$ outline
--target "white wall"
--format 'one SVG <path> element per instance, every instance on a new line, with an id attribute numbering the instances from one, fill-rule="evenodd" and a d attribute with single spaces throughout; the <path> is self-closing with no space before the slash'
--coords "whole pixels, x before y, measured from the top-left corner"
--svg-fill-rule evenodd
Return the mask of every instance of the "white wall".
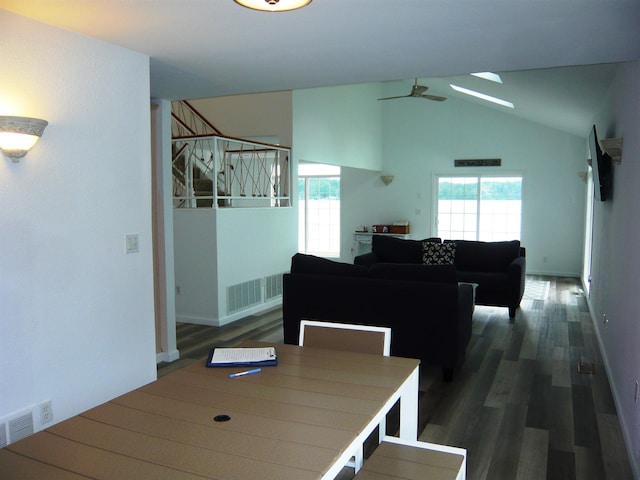
<path id="1" fill-rule="evenodd" d="M 446 102 L 440 103 L 409 99 L 385 102 L 383 109 L 383 171 L 396 176 L 390 186 L 385 186 L 376 173 L 343 168 L 342 188 L 343 261 L 351 261 L 352 231 L 357 226 L 392 222 L 396 220 L 409 220 L 413 238 L 424 238 L 436 234 L 432 200 L 434 175 L 439 174 L 514 173 L 523 174 L 522 244 L 527 248 L 527 269 L 529 273 L 580 276 L 581 267 L 586 184 L 576 174 L 586 170 L 586 139 L 563 133 L 501 112 L 493 108 L 486 108 L 450 97 Z M 466 158 L 502 158 L 502 167 L 454 168 L 454 160 Z"/>
<path id="2" fill-rule="evenodd" d="M 626 439 L 636 478 L 640 478 L 640 409 L 635 399 L 636 381 L 640 381 L 640 274 L 640 254 L 638 248 L 640 241 L 640 225 L 637 220 L 640 207 L 640 194 L 638 187 L 640 180 L 640 76 L 640 61 L 621 65 L 610 92 L 607 111 L 601 115 L 596 125 L 599 138 L 624 137 L 624 144 L 621 164 L 614 166 L 614 183 L 611 201 L 597 202 L 594 207 L 594 223 L 591 304 L 594 322 L 609 375 L 609 379 Z M 603 313 L 610 320 L 606 326 L 601 322 Z"/>
<path id="3" fill-rule="evenodd" d="M 56 422 L 156 379 L 153 308 L 150 198 L 150 125 L 148 57 L 40 23 L 0 10 L 0 57 L 3 63 L 0 78 L 0 114 L 35 116 L 50 121 L 39 144 L 17 164 L 0 154 L 0 322 L 3 331 L 0 337 L 0 419 L 50 398 Z M 125 255 L 125 234 L 139 233 L 140 253 Z"/>
<path id="4" fill-rule="evenodd" d="M 233 209 L 218 209 L 218 238 L 219 254 L 218 258 L 219 276 L 218 290 L 220 314 L 223 319 L 228 316 L 226 291 L 228 286 L 276 274 L 281 274 L 290 269 L 291 257 L 297 252 L 297 219 L 294 208 L 288 207 L 281 208 Z M 225 322 L 246 316 L 240 313 L 225 319 Z M 273 302 L 266 305 L 266 307 L 274 307 Z M 264 310 L 264 306 L 254 311 Z M 282 303 L 279 298 L 276 304 Z"/>
<path id="5" fill-rule="evenodd" d="M 180 210 L 174 211 L 176 285 L 180 287 L 180 294 L 176 296 L 177 320 L 210 325 L 222 325 L 279 304 L 281 299 L 231 314 L 227 310 L 227 287 L 248 281 L 282 273 L 289 270 L 291 258 L 297 251 L 297 206 L 295 201 L 293 207 L 271 208 L 235 208 Z M 286 146 L 292 146 L 292 103 L 291 92 L 274 92 L 272 93 L 243 95 L 195 100 L 189 102 L 225 135 L 249 139 L 266 138 Z M 297 166 L 294 148 L 292 151 L 292 178 L 295 178 Z M 297 192 L 294 181 L 292 190 L 294 197 Z"/>
<path id="6" fill-rule="evenodd" d="M 296 252 L 297 240 L 296 232 L 297 224 L 292 217 L 293 208 L 276 208 L 174 209 L 175 266 L 176 287 L 180 289 L 176 296 L 177 320 L 183 322 L 210 325 L 222 325 L 254 313 L 280 304 L 280 299 L 229 315 L 227 307 L 227 287 L 249 281 L 289 271 L 291 256 Z"/>
<path id="7" fill-rule="evenodd" d="M 174 260 L 176 293 L 175 297 L 177 321 L 209 325 L 216 325 L 218 315 L 218 253 L 216 219 L 216 210 L 208 208 L 196 209 L 174 209 L 173 225 L 174 231 Z"/>
<path id="8" fill-rule="evenodd" d="M 382 166 L 382 129 L 381 102 L 377 101 L 381 94 L 381 84 L 374 83 L 333 87 L 297 90 L 293 92 L 293 133 L 296 146 L 296 159 L 305 161 L 374 170 L 380 170 Z"/>

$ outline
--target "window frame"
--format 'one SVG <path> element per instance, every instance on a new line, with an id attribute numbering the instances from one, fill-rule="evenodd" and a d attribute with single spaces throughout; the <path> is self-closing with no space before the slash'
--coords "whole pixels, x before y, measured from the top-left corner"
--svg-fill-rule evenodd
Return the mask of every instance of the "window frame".
<path id="1" fill-rule="evenodd" d="M 446 173 L 442 172 L 433 174 L 432 185 L 432 209 L 431 236 L 439 236 L 439 231 L 438 227 L 439 223 L 439 180 L 442 178 L 474 178 L 478 180 L 478 189 L 481 184 L 481 179 L 502 178 L 509 178 L 511 177 L 520 179 L 521 184 L 520 207 L 520 231 L 518 237 L 509 240 L 521 240 L 522 233 L 525 191 L 525 172 L 519 171 L 495 172 L 485 172 L 472 171 L 463 173 Z M 475 227 L 475 240 L 479 239 L 481 222 L 480 224 L 481 202 L 479 196 L 476 199 L 476 217 L 478 220 Z"/>
<path id="2" fill-rule="evenodd" d="M 298 225 L 298 252 L 321 256 L 327 258 L 340 258 L 341 252 L 341 211 L 338 212 L 338 217 L 337 252 L 329 252 L 323 253 L 309 250 L 309 230 L 308 226 L 309 196 L 309 179 L 315 178 L 318 179 L 332 179 L 337 178 L 339 181 L 339 192 L 341 200 L 342 181 L 341 180 L 341 167 L 332 165 L 316 164 L 321 168 L 324 166 L 329 167 L 332 169 L 337 169 L 337 171 L 323 173 L 301 174 L 299 168 L 297 177 L 298 181 L 296 185 L 296 198 L 298 202 L 298 221 L 300 221 L 302 211 L 304 211 L 304 248 L 301 248 L 300 241 L 300 234 L 301 224 Z M 301 180 L 304 180 L 304 209 L 300 203 L 299 184 Z"/>

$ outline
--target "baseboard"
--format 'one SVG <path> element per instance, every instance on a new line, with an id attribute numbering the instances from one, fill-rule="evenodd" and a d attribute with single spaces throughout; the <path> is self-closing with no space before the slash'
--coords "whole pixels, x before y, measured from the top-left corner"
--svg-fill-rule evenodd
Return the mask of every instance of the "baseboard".
<path id="1" fill-rule="evenodd" d="M 282 305 L 282 297 L 278 296 L 271 300 L 229 315 L 217 318 L 211 317 L 205 317 L 186 315 L 176 313 L 176 322 L 202 325 L 209 326 L 223 326 L 251 315 L 261 314 L 265 312 L 273 309 Z"/>
<path id="2" fill-rule="evenodd" d="M 179 351 L 176 349 L 169 352 L 161 352 L 156 354 L 156 363 L 166 362 L 169 363 L 179 359 L 180 357 Z"/>
<path id="3" fill-rule="evenodd" d="M 218 320 L 213 317 L 204 317 L 189 315 L 187 315 L 176 313 L 176 322 L 181 323 L 185 323 L 201 325 L 210 326 L 220 326 Z"/>
<path id="4" fill-rule="evenodd" d="M 527 268 L 526 275 L 550 276 L 555 277 L 581 278 L 580 274 L 573 272 L 568 272 L 546 271 L 532 271 Z"/>
<path id="5" fill-rule="evenodd" d="M 282 305 L 282 297 L 280 296 L 274 299 L 260 304 L 221 318 L 218 321 L 218 326 L 223 326 L 251 315 L 261 314 L 265 312 L 273 309 L 278 306 Z"/>

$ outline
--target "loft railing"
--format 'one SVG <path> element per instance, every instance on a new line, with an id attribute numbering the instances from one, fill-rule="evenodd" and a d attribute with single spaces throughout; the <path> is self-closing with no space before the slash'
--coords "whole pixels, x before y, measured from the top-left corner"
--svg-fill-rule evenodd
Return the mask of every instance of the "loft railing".
<path id="1" fill-rule="evenodd" d="M 290 206 L 290 184 L 289 149 L 285 147 L 235 138 L 219 136 L 205 136 L 196 138 L 173 139 L 174 159 L 173 163 L 174 179 L 174 208 L 221 207 L 277 207 Z"/>
<path id="2" fill-rule="evenodd" d="M 187 102 L 173 102 L 172 107 L 173 194 L 175 208 L 264 207 L 281 207 L 290 206 L 290 148 L 282 146 L 225 136 L 203 117 Z"/>
<path id="3" fill-rule="evenodd" d="M 207 135 L 223 135 L 221 131 L 219 130 L 195 108 L 192 104 L 184 100 L 172 102 L 171 110 L 172 122 L 171 124 L 172 138 L 176 138 Z"/>

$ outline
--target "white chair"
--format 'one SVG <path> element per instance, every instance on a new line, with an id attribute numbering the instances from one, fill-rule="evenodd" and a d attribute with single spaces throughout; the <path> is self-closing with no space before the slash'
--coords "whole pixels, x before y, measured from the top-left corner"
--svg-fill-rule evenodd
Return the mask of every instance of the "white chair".
<path id="1" fill-rule="evenodd" d="M 380 354 L 390 356 L 391 328 L 383 327 L 310 320 L 300 320 L 299 345 L 363 353 Z"/>
<path id="2" fill-rule="evenodd" d="M 310 320 L 300 320 L 299 345 L 354 352 L 374 354 L 390 356 L 391 328 L 374 326 Z M 353 468 L 357 474 L 363 463 L 363 444 L 354 453 L 353 459 L 346 465 Z M 386 436 L 386 420 L 384 419 L 379 425 L 379 442 Z"/>
<path id="3" fill-rule="evenodd" d="M 435 478 L 453 480 L 466 480 L 466 473 L 467 453 L 466 449 L 455 447 L 425 442 L 417 440 L 413 441 L 403 440 L 399 438 L 387 436 L 373 453 L 362 470 L 355 476 L 354 480 L 371 480 L 381 478 L 408 478 L 407 474 L 416 475 L 410 478 Z"/>

